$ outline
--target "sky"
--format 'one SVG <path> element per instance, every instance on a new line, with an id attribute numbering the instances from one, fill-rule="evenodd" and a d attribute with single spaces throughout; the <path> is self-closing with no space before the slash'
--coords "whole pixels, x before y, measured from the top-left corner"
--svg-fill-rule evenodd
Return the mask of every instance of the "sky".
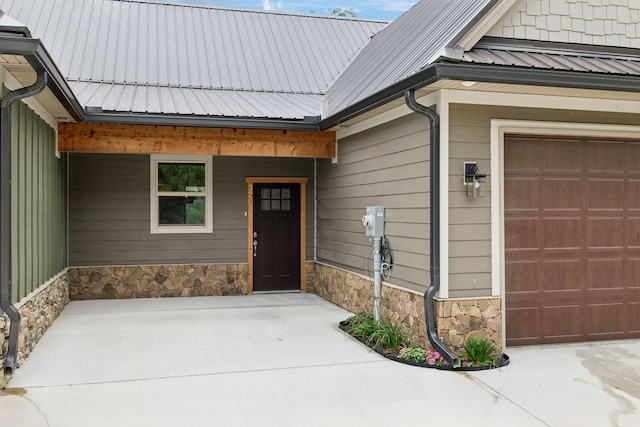
<path id="1" fill-rule="evenodd" d="M 352 8 L 355 12 L 357 18 L 390 21 L 395 19 L 419 1 L 415 0 L 346 0 L 223 0 L 165 0 L 170 3 L 178 3 L 197 4 L 222 7 L 263 10 L 270 10 L 291 12 L 323 14 L 328 15 L 328 9 L 339 8 L 346 10 Z"/>

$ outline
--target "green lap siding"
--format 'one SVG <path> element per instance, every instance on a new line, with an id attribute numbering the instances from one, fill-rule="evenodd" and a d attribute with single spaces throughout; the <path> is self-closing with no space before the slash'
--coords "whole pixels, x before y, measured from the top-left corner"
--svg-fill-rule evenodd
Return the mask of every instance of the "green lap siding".
<path id="1" fill-rule="evenodd" d="M 21 101 L 12 106 L 12 269 L 12 299 L 16 303 L 67 266 L 66 236 L 67 232 L 67 211 L 66 154 L 61 154 L 60 159 L 56 157 L 56 132 L 32 110 Z"/>

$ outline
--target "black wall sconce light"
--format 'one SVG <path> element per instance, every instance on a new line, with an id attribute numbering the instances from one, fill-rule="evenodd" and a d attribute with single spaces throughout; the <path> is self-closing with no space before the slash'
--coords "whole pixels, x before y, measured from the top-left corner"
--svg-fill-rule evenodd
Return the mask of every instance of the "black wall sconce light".
<path id="1" fill-rule="evenodd" d="M 480 174 L 476 161 L 464 161 L 464 182 L 466 190 L 466 196 L 471 198 L 480 197 L 484 197 L 486 192 L 486 174 Z"/>

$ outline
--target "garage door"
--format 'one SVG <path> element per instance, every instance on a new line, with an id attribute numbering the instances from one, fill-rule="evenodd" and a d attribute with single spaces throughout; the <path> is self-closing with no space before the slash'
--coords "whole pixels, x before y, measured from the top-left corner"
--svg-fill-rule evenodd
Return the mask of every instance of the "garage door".
<path id="1" fill-rule="evenodd" d="M 640 141 L 511 136 L 504 137 L 504 166 L 506 329 L 507 345 L 521 345 L 640 337 Z"/>

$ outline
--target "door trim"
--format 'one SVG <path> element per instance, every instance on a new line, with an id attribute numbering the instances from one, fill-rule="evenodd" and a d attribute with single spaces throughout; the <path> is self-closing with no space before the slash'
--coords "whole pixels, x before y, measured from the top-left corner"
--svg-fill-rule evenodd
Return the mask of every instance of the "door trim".
<path id="1" fill-rule="evenodd" d="M 257 183 L 278 183 L 287 184 L 296 183 L 300 185 L 300 288 L 301 292 L 306 292 L 306 227 L 307 203 L 306 199 L 307 193 L 306 189 L 309 178 L 289 178 L 267 177 L 247 177 L 245 180 L 247 184 L 247 249 L 248 271 L 247 283 L 248 289 L 248 294 L 253 294 L 253 248 L 252 244 L 253 240 L 253 185 Z"/>

